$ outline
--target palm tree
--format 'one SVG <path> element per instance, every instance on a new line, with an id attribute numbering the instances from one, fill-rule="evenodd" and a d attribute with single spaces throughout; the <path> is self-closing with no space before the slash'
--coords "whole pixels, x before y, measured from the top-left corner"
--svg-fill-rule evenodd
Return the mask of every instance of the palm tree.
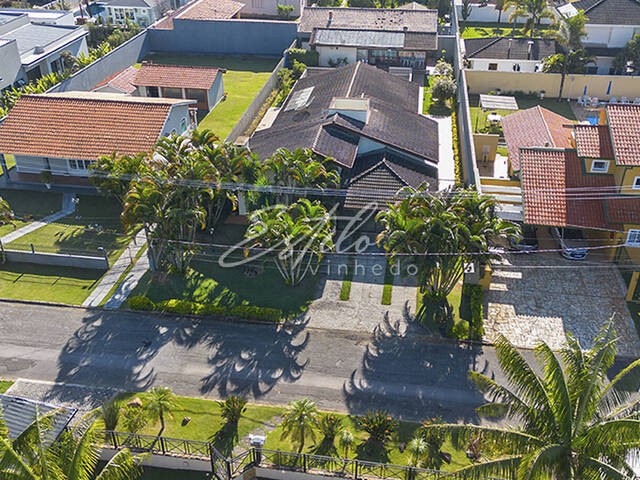
<path id="1" fill-rule="evenodd" d="M 97 467 L 102 442 L 104 425 L 101 420 L 96 418 L 96 412 L 91 412 L 81 419 L 71 431 L 63 432 L 55 442 L 50 443 L 51 430 L 64 412 L 55 410 L 37 418 L 26 430 L 13 440 L 9 438 L 8 430 L 2 415 L 0 415 L 0 477 L 4 480 L 83 480 L 91 478 L 97 480 L 136 480 L 141 474 L 141 456 L 133 456 L 128 448 L 123 449 L 116 453 L 98 472 Z"/>
<path id="2" fill-rule="evenodd" d="M 344 454 L 345 458 L 348 458 L 350 448 L 355 444 L 355 438 L 353 434 L 350 429 L 346 428 L 339 433 L 338 437 L 338 441 L 339 447 L 343 449 Z"/>
<path id="3" fill-rule="evenodd" d="M 392 262 L 403 258 L 416 266 L 419 290 L 423 297 L 423 303 L 416 317 L 423 320 L 428 307 L 434 306 L 434 316 L 444 325 L 450 318 L 450 307 L 446 298 L 462 277 L 465 263 L 472 261 L 484 265 L 496 256 L 488 251 L 492 244 L 517 236 L 519 230 L 515 224 L 501 220 L 495 213 L 496 204 L 494 198 L 479 195 L 474 189 L 455 189 L 434 193 L 429 193 L 424 185 L 418 189 L 408 188 L 401 189 L 396 196 L 397 202 L 378 214 L 376 218 L 384 227 L 376 241 L 392 254 Z M 429 253 L 440 253 L 440 255 L 426 255 Z"/>
<path id="4" fill-rule="evenodd" d="M 409 465 L 413 467 L 421 467 L 423 463 L 425 457 L 428 451 L 428 446 L 426 441 L 422 438 L 416 437 L 408 443 L 407 447 L 407 451 L 409 454 Z"/>
<path id="5" fill-rule="evenodd" d="M 498 18 L 497 22 L 499 27 L 501 20 L 501 16 L 505 7 L 506 0 L 496 0 L 494 4 L 494 8 L 499 11 L 498 12 Z"/>
<path id="6" fill-rule="evenodd" d="M 582 40 L 587 36 L 585 25 L 587 18 L 581 9 L 578 13 L 571 17 L 565 16 L 561 16 L 558 25 L 558 29 L 555 38 L 564 51 L 562 62 L 561 80 L 558 97 L 558 102 L 562 101 L 562 94 L 566 76 L 570 71 L 570 67 L 571 53 L 583 50 Z"/>
<path id="7" fill-rule="evenodd" d="M 315 442 L 315 433 L 314 429 L 317 425 L 317 417 L 318 411 L 315 402 L 305 398 L 293 401 L 289 404 L 285 413 L 283 416 L 283 420 L 281 425 L 282 431 L 281 439 L 289 438 L 293 443 L 298 445 L 298 453 L 302 453 L 307 437 Z"/>
<path id="8" fill-rule="evenodd" d="M 154 387 L 147 395 L 146 402 L 144 406 L 146 412 L 153 421 L 160 420 L 161 428 L 157 436 L 160 436 L 165 428 L 165 414 L 171 415 L 172 410 L 176 408 L 175 397 L 170 387 Z"/>
<path id="9" fill-rule="evenodd" d="M 509 17 L 509 21 L 515 23 L 519 17 L 528 17 L 523 28 L 523 34 L 529 33 L 531 38 L 533 38 L 535 34 L 535 30 L 539 27 L 540 21 L 545 18 L 551 19 L 554 18 L 553 12 L 549 7 L 546 0 L 510 0 L 505 3 L 504 8 L 506 9 L 513 6 L 514 10 Z"/>
<path id="10" fill-rule="evenodd" d="M 559 353 L 559 359 L 544 341 L 536 347 L 537 368 L 530 366 L 519 351 L 503 337 L 496 343 L 496 352 L 507 383 L 503 385 L 480 373 L 470 372 L 470 376 L 491 401 L 476 410 L 481 416 L 502 417 L 508 422 L 518 422 L 515 426 L 486 426 L 449 424 L 428 426 L 452 438 L 454 445 L 462 446 L 472 438 L 481 437 L 499 452 L 497 457 L 484 460 L 456 472 L 457 476 L 472 478 L 500 477 L 518 479 L 615 480 L 635 478 L 628 460 L 640 446 L 640 420 L 636 409 L 640 401 L 637 396 L 640 385 L 640 359 L 636 360 L 609 381 L 606 373 L 612 365 L 617 351 L 615 331 L 612 318 L 595 338 L 593 347 L 585 351 L 574 337 L 568 334 L 567 345 Z"/>
<path id="11" fill-rule="evenodd" d="M 13 223 L 14 218 L 14 214 L 8 202 L 1 197 L 0 198 L 0 224 L 10 224 L 15 226 L 14 221 Z"/>
<path id="12" fill-rule="evenodd" d="M 288 285 L 296 285 L 302 281 L 314 263 L 319 263 L 323 257 L 322 252 L 329 251 L 334 248 L 332 236 L 333 229 L 329 213 L 324 206 L 317 201 L 311 202 L 305 198 L 289 206 L 279 205 L 258 210 L 252 213 L 249 219 L 249 226 L 245 234 L 248 246 L 268 249 L 273 255 L 273 260 L 278 270 Z"/>
<path id="13" fill-rule="evenodd" d="M 123 205 L 125 197 L 129 190 L 131 181 L 141 175 L 145 170 L 148 159 L 146 153 L 140 153 L 136 155 L 125 155 L 118 157 L 114 152 L 111 156 L 104 155 L 91 165 L 89 171 L 89 177 L 91 181 L 103 194 L 113 196 Z"/>

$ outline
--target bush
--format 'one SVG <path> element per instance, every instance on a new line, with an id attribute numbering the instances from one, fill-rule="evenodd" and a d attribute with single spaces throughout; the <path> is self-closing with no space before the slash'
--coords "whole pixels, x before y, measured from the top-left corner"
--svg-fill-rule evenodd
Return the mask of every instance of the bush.
<path id="1" fill-rule="evenodd" d="M 223 316 L 228 314 L 228 309 L 227 307 L 209 303 L 205 304 L 197 303 L 195 309 L 195 314 L 200 315 L 219 316 Z"/>
<path id="2" fill-rule="evenodd" d="M 262 320 L 274 322 L 280 322 L 283 316 L 282 310 L 265 307 L 251 306 L 245 305 L 241 305 L 231 308 L 230 313 L 231 315 L 241 317 L 258 320 Z"/>
<path id="3" fill-rule="evenodd" d="M 377 411 L 375 412 L 367 412 L 363 417 L 357 417 L 357 422 L 360 428 L 370 434 L 369 440 L 382 445 L 391 438 L 398 425 L 398 422 L 388 415 L 388 411 Z"/>
<path id="4" fill-rule="evenodd" d="M 319 60 L 319 53 L 316 51 L 295 48 L 291 48 L 286 50 L 287 58 L 287 67 L 291 68 L 294 64 L 294 61 L 297 61 L 306 65 L 307 66 L 318 66 Z"/>
<path id="5" fill-rule="evenodd" d="M 194 314 L 198 309 L 198 304 L 194 302 L 189 301 L 180 299 L 170 299 L 158 303 L 157 306 L 158 309 L 164 312 L 168 312 L 180 314 Z"/>
<path id="6" fill-rule="evenodd" d="M 220 407 L 221 411 L 221 417 L 225 419 L 226 422 L 231 423 L 238 423 L 242 415 L 246 410 L 247 401 L 244 397 L 234 396 L 230 396 L 226 400 L 217 402 Z"/>
<path id="7" fill-rule="evenodd" d="M 431 88 L 432 97 L 436 99 L 440 103 L 444 103 L 450 99 L 453 98 L 456 92 L 456 81 L 449 77 L 443 77 L 441 76 L 436 78 Z"/>
<path id="8" fill-rule="evenodd" d="M 454 157 L 454 170 L 455 180 L 457 185 L 461 185 L 464 183 L 463 178 L 463 174 L 462 163 L 460 153 L 458 131 L 457 121 L 454 107 L 451 117 L 452 125 L 452 138 Z"/>
<path id="9" fill-rule="evenodd" d="M 459 320 L 449 327 L 447 334 L 448 337 L 453 338 L 460 340 L 465 340 L 469 338 L 469 323 L 465 320 Z"/>
<path id="10" fill-rule="evenodd" d="M 483 320 L 483 291 L 481 285 L 467 285 L 469 284 L 463 286 L 463 293 L 469 297 L 470 301 L 471 319 L 469 329 L 469 339 L 481 341 L 484 335 Z"/>
<path id="11" fill-rule="evenodd" d="M 141 295 L 137 296 L 133 296 L 128 299 L 128 306 L 132 309 L 136 310 L 149 311 L 155 310 L 156 306 L 148 297 Z"/>
<path id="12" fill-rule="evenodd" d="M 339 298 L 342 301 L 346 301 L 350 299 L 350 293 L 352 284 L 352 280 L 348 280 L 344 279 L 342 283 Z"/>
<path id="13" fill-rule="evenodd" d="M 294 9 L 294 7 L 290 5 L 286 5 L 278 4 L 277 6 L 277 10 L 278 16 L 285 19 L 290 17 Z"/>

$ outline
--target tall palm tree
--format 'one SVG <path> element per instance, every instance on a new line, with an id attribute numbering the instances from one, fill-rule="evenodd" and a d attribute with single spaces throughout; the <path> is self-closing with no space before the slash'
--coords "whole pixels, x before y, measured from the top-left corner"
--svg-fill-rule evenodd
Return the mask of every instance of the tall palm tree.
<path id="1" fill-rule="evenodd" d="M 165 429 L 165 415 L 171 416 L 172 410 L 176 408 L 175 397 L 170 387 L 156 387 L 149 391 L 145 400 L 144 409 L 153 421 L 160 420 L 161 428 L 158 434 L 159 437 Z"/>
<path id="2" fill-rule="evenodd" d="M 640 400 L 637 395 L 640 385 L 640 359 L 633 362 L 610 381 L 607 376 L 608 369 L 612 366 L 617 349 L 617 341 L 612 318 L 602 329 L 589 350 L 583 350 L 577 340 L 569 335 L 565 346 L 557 357 L 546 343 L 542 342 L 536 347 L 537 369 L 531 366 L 517 349 L 503 337 L 496 343 L 496 352 L 507 383 L 503 385 L 480 373 L 470 372 L 470 376 L 491 401 L 477 409 L 481 416 L 502 417 L 509 423 L 505 427 L 450 424 L 429 426 L 424 428 L 437 430 L 452 438 L 455 445 L 460 446 L 481 435 L 484 442 L 489 442 L 498 455 L 457 471 L 458 476 L 470 478 L 484 478 L 492 476 L 517 479 L 610 480 L 633 479 L 634 473 L 628 462 L 630 457 L 640 446 L 640 422 L 637 411 Z"/>
<path id="3" fill-rule="evenodd" d="M 564 51 L 562 62 L 561 80 L 558 97 L 558 102 L 562 101 L 562 94 L 566 76 L 570 69 L 571 53 L 583 50 L 582 40 L 587 36 L 585 25 L 587 18 L 581 9 L 578 13 L 571 17 L 565 16 L 561 16 L 558 23 L 558 29 L 555 36 L 556 39 Z"/>
<path id="4" fill-rule="evenodd" d="M 514 10 L 509 17 L 509 21 L 515 23 L 519 17 L 528 17 L 523 28 L 523 34 L 529 33 L 531 38 L 533 38 L 536 30 L 539 26 L 541 20 L 546 18 L 550 19 L 554 18 L 553 12 L 548 5 L 547 0 L 510 0 L 505 3 L 504 8 L 506 9 L 513 6 Z"/>
<path id="5" fill-rule="evenodd" d="M 8 202 L 1 197 L 0 198 L 0 224 L 11 224 L 15 226 L 13 221 L 14 219 L 14 214 Z"/>
<path id="6" fill-rule="evenodd" d="M 63 432 L 57 440 L 51 443 L 50 437 L 53 427 L 62 414 L 61 410 L 54 410 L 37 418 L 27 429 L 12 441 L 2 415 L 0 413 L 0 477 L 4 480 L 134 480 L 140 477 L 142 456 L 132 456 L 130 449 L 122 449 L 117 453 L 98 471 L 97 466 L 103 438 L 102 430 L 105 426 L 96 416 L 96 412 L 89 412 L 70 432 Z"/>
<path id="7" fill-rule="evenodd" d="M 283 417 L 281 439 L 290 438 L 293 443 L 298 445 L 298 453 L 302 453 L 307 437 L 315 442 L 315 428 L 318 422 L 317 417 L 318 411 L 315 402 L 305 398 L 293 401 L 289 404 Z"/>
<path id="8" fill-rule="evenodd" d="M 499 26 L 501 22 L 501 16 L 504 10 L 505 6 L 506 0 L 496 0 L 494 4 L 494 8 L 499 11 L 498 12 L 498 18 L 497 22 L 499 28 Z"/>

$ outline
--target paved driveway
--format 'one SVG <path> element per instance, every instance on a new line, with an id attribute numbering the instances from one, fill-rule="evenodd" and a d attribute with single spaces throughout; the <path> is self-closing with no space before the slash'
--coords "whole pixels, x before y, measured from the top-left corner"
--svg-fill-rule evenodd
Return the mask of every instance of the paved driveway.
<path id="1" fill-rule="evenodd" d="M 546 254 L 512 255 L 504 265 L 494 270 L 490 291 L 485 295 L 488 317 L 485 323 L 485 340 L 494 341 L 498 334 L 503 334 L 516 345 L 522 347 L 532 347 L 543 338 L 554 349 L 561 348 L 568 332 L 577 337 L 583 347 L 588 347 L 603 324 L 615 313 L 616 317 L 616 329 L 619 339 L 619 354 L 640 355 L 640 341 L 624 300 L 626 289 L 616 266 L 595 259 L 579 262 L 569 261 L 554 253 Z"/>

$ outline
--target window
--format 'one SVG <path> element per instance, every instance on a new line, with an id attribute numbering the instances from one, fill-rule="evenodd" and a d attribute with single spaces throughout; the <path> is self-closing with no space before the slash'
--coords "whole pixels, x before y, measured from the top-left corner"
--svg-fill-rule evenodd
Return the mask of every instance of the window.
<path id="1" fill-rule="evenodd" d="M 640 176 L 636 176 L 638 177 L 635 177 L 632 187 L 633 190 L 640 190 Z"/>
<path id="2" fill-rule="evenodd" d="M 184 133 L 186 130 L 186 118 L 183 118 L 181 121 L 181 133 Z"/>
<path id="3" fill-rule="evenodd" d="M 498 64 L 496 63 L 489 63 L 488 68 L 489 71 L 497 71 L 498 69 Z"/>
<path id="4" fill-rule="evenodd" d="M 609 166 L 609 161 L 601 160 L 593 160 L 590 171 L 592 173 L 604 173 L 608 172 Z"/>
<path id="5" fill-rule="evenodd" d="M 89 166 L 92 164 L 92 160 L 75 160 L 69 159 L 68 162 L 70 171 L 71 170 L 88 170 Z"/>
<path id="6" fill-rule="evenodd" d="M 513 71 L 518 72 L 522 71 L 521 70 L 520 64 L 514 64 L 513 67 Z"/>
<path id="7" fill-rule="evenodd" d="M 636 229 L 630 229 L 628 233 L 627 242 L 625 243 L 629 246 L 636 247 L 640 247 L 640 230 Z"/>
<path id="8" fill-rule="evenodd" d="M 183 98 L 182 93 L 182 89 L 180 88 L 175 88 L 163 87 L 162 89 L 163 95 L 164 97 L 171 98 Z"/>

